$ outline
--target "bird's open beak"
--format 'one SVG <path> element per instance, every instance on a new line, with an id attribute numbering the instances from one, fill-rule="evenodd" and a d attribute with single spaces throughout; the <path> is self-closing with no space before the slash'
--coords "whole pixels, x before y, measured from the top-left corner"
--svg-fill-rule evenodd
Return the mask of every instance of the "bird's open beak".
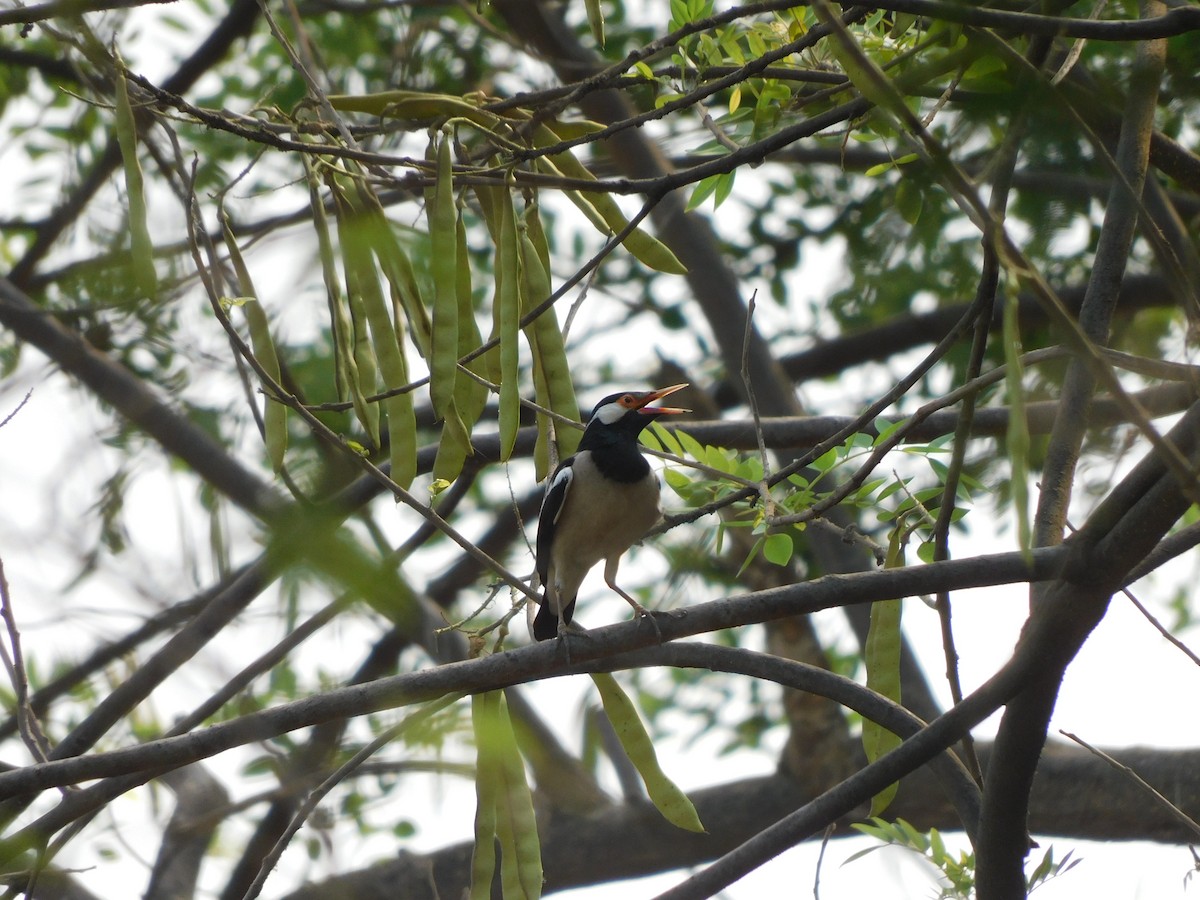
<path id="1" fill-rule="evenodd" d="M 678 414 L 692 412 L 688 409 L 671 407 L 648 407 L 649 404 L 666 396 L 687 387 L 688 383 L 683 383 L 647 392 L 639 397 L 637 408 L 640 413 L 648 415 L 669 414 Z"/>

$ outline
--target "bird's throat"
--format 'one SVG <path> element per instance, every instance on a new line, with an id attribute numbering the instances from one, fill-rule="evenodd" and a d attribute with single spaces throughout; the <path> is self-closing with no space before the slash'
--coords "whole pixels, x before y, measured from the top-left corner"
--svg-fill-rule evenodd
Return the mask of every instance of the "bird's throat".
<path id="1" fill-rule="evenodd" d="M 650 473 L 650 465 L 637 449 L 637 445 L 622 441 L 609 443 L 605 442 L 590 448 L 592 461 L 601 474 L 608 478 L 621 483 L 633 483 L 643 479 Z"/>

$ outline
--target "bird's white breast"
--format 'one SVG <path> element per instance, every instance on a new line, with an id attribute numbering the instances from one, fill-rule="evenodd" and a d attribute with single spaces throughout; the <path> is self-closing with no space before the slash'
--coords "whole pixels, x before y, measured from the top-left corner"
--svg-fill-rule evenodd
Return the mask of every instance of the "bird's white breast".
<path id="1" fill-rule="evenodd" d="M 619 555 L 645 536 L 646 532 L 657 523 L 661 515 L 658 480 L 652 471 L 636 482 L 623 483 L 604 478 L 592 461 L 590 451 L 581 451 L 574 460 L 572 482 L 558 520 L 552 553 L 555 568 L 560 578 L 581 580 L 586 571 L 600 561 Z"/>

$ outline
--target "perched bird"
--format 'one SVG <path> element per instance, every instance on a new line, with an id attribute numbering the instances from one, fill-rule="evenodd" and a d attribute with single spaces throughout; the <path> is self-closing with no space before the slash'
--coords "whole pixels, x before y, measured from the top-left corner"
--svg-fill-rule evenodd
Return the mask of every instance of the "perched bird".
<path id="1" fill-rule="evenodd" d="M 643 536 L 661 517 L 658 480 L 638 448 L 638 436 L 657 416 L 687 412 L 677 408 L 647 406 L 688 385 L 680 384 L 644 393 L 626 392 L 608 395 L 593 409 L 576 454 L 561 462 L 552 477 L 540 512 L 536 551 L 536 567 L 545 592 L 532 627 L 534 636 L 539 642 L 559 635 L 571 620 L 578 590 L 588 571 L 599 561 L 605 560 L 604 578 L 609 587 L 629 602 L 638 616 L 648 612 L 615 582 L 620 556 Z"/>

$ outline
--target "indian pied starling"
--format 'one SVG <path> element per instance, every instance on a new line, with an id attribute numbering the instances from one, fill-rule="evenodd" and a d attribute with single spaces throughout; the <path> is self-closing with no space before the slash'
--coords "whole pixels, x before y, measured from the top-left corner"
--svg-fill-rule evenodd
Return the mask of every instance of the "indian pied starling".
<path id="1" fill-rule="evenodd" d="M 658 480 L 638 448 L 638 434 L 658 416 L 688 411 L 669 407 L 652 408 L 647 405 L 688 385 L 680 384 L 644 393 L 626 392 L 608 395 L 593 409 L 576 454 L 561 462 L 552 477 L 540 512 L 536 551 L 536 567 L 545 592 L 533 624 L 533 636 L 541 642 L 562 633 L 571 621 L 578 591 L 588 571 L 599 561 L 605 560 L 604 578 L 609 587 L 631 604 L 637 616 L 647 615 L 647 611 L 615 582 L 621 555 L 642 537 L 661 517 Z"/>

